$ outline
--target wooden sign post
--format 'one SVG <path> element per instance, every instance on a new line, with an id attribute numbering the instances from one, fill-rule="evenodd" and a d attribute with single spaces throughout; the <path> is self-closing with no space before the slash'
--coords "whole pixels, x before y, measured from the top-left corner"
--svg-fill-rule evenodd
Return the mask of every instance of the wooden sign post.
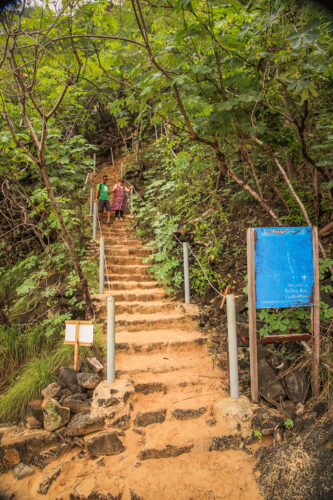
<path id="1" fill-rule="evenodd" d="M 64 344 L 74 345 L 74 370 L 77 371 L 78 359 L 78 355 L 79 345 L 88 346 L 93 346 L 93 321 L 70 320 L 65 322 L 66 326 Z"/>
<path id="2" fill-rule="evenodd" d="M 249 313 L 249 336 L 250 358 L 251 394 L 252 402 L 259 402 L 258 378 L 257 343 L 281 342 L 290 341 L 311 340 L 312 346 L 312 369 L 311 374 L 313 395 L 318 395 L 320 391 L 319 357 L 320 353 L 320 303 L 319 280 L 318 227 L 292 227 L 280 228 L 249 228 L 247 232 L 248 297 Z M 271 335 L 258 340 L 256 326 L 256 308 L 304 307 L 311 306 L 312 336 L 308 333 L 281 334 Z"/>

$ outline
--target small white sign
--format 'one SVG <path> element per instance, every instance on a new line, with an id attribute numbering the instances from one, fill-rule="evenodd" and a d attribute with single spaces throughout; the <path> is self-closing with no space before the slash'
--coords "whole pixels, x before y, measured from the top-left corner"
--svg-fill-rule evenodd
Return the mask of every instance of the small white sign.
<path id="1" fill-rule="evenodd" d="M 94 325 L 92 324 L 80 324 L 79 327 L 79 335 L 78 342 L 81 343 L 88 343 L 93 344 L 93 329 Z M 71 342 L 75 343 L 76 324 L 66 324 L 65 335 L 65 342 Z"/>

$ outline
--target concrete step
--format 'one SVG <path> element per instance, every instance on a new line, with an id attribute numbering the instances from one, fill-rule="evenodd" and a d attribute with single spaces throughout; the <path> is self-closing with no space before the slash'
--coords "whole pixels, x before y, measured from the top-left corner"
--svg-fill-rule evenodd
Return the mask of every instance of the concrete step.
<path id="1" fill-rule="evenodd" d="M 116 356 L 116 378 L 133 377 L 140 374 L 140 377 L 135 377 L 136 380 L 144 380 L 141 374 L 150 374 L 150 380 L 160 380 L 160 374 L 168 373 L 172 372 L 174 379 L 180 380 L 179 376 L 176 372 L 188 369 L 193 373 L 192 368 L 195 367 L 204 373 L 212 371 L 209 365 L 209 360 L 206 352 L 199 353 L 196 351 L 186 351 L 184 352 L 178 352 L 166 353 L 162 352 L 148 353 L 142 353 L 136 356 L 129 354 L 119 352 Z"/>
<path id="2" fill-rule="evenodd" d="M 131 315 L 127 314 L 119 314 L 116 318 L 116 329 L 119 331 L 131 331 L 148 330 L 166 328 L 192 329 L 199 316 L 198 314 L 185 314 L 175 312 L 177 313 L 166 313 L 140 314 L 136 313 Z M 106 327 L 106 317 L 105 319 L 105 329 Z"/>
<path id="3" fill-rule="evenodd" d="M 140 256 L 132 255 L 125 255 L 127 256 L 121 255 L 122 256 L 110 255 L 111 254 L 105 252 L 106 258 L 107 256 L 107 261 L 108 265 L 122 265 L 126 266 L 128 265 L 132 266 L 137 264 L 138 265 L 146 265 L 146 264 L 142 262 L 142 258 Z"/>
<path id="4" fill-rule="evenodd" d="M 113 256 L 111 255 L 127 257 L 130 256 L 141 257 L 145 257 L 149 256 L 152 252 L 153 251 L 149 248 L 144 247 L 140 245 L 126 246 L 121 246 L 111 245 L 113 246 L 105 247 L 105 255 L 108 256 Z"/>
<path id="5" fill-rule="evenodd" d="M 150 290 L 147 290 L 139 288 L 134 288 L 126 291 L 122 290 L 117 291 L 113 290 L 112 295 L 115 299 L 116 303 L 123 302 L 140 302 L 159 301 L 167 297 L 166 291 L 162 288 L 154 288 Z M 97 306 L 105 304 L 106 298 L 102 293 L 102 299 L 94 297 L 94 301 Z"/>
<path id="6" fill-rule="evenodd" d="M 130 315 L 137 314 L 155 314 L 160 313 L 164 314 L 168 312 L 177 313 L 185 313 L 185 309 L 181 305 L 171 301 L 162 301 L 158 300 L 145 302 L 135 301 L 126 301 L 118 302 L 116 299 L 116 318 L 118 315 L 126 313 Z M 98 317 L 106 317 L 106 308 L 103 304 L 97 311 Z"/>
<path id="7" fill-rule="evenodd" d="M 139 265 L 113 265 L 108 263 L 108 272 L 114 274 L 123 274 L 134 275 L 136 274 L 141 275 L 145 275 L 149 274 L 148 270 L 150 266 L 148 265 L 143 264 Z"/>
<path id="8" fill-rule="evenodd" d="M 204 350 L 207 342 L 207 338 L 197 331 L 179 330 L 175 329 L 169 330 L 160 329 L 160 330 L 130 332 L 124 331 L 122 332 L 116 331 L 116 347 L 117 351 L 125 352 L 128 354 L 154 352 L 163 351 L 164 354 L 176 351 L 180 351 L 184 352 L 189 350 L 196 351 Z"/>
<path id="9" fill-rule="evenodd" d="M 116 326 L 119 331 L 124 331 L 134 332 L 140 330 L 148 330 L 164 328 L 167 326 L 169 328 L 174 328 L 178 327 L 181 329 L 192 328 L 196 317 L 194 314 L 192 317 L 183 313 L 167 311 L 169 312 L 159 312 L 143 314 L 137 313 L 130 314 L 126 313 L 118 314 L 116 318 Z M 106 317 L 99 318 L 106 321 Z"/>
<path id="10" fill-rule="evenodd" d="M 123 272 L 125 273 L 119 274 L 110 272 L 109 279 L 112 288 L 112 282 L 115 281 L 136 282 L 145 282 L 151 280 L 149 279 L 154 280 L 154 276 L 153 275 L 145 274 L 130 274 Z M 107 291 L 107 279 L 105 275 L 105 291 Z"/>
<path id="11" fill-rule="evenodd" d="M 111 293 L 113 296 L 113 292 L 116 291 L 124 292 L 128 290 L 141 289 L 146 291 L 154 289 L 162 289 L 162 288 L 159 282 L 153 280 L 153 276 L 151 277 L 151 281 L 129 281 L 131 280 L 125 281 L 112 281 L 112 279 L 116 277 L 113 275 L 110 280 L 111 289 Z M 107 288 L 106 293 L 109 290 Z M 107 282 L 105 286 L 107 287 Z"/>
<path id="12" fill-rule="evenodd" d="M 140 246 L 143 245 L 143 241 L 133 238 L 122 238 L 108 237 L 108 235 L 105 239 L 105 247 L 107 247 L 107 245 L 127 245 L 131 246 L 136 245 Z"/>

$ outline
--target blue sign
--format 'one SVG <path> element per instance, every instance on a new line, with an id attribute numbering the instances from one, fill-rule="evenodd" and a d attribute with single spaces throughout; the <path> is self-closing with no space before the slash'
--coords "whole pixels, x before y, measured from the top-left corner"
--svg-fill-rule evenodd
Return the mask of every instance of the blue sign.
<path id="1" fill-rule="evenodd" d="M 313 268 L 312 227 L 289 227 L 279 228 L 254 228 L 255 236 L 255 260 L 256 308 L 297 307 L 314 305 L 313 295 L 314 281 Z"/>

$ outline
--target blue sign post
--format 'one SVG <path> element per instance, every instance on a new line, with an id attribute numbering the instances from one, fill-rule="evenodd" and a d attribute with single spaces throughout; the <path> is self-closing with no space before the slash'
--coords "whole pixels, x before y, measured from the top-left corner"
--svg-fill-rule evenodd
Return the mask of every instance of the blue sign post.
<path id="1" fill-rule="evenodd" d="M 312 337 L 308 334 L 276 335 L 269 336 L 260 340 L 266 342 L 275 342 L 301 340 L 312 338 L 313 347 L 312 352 L 312 380 L 313 390 L 315 394 L 319 393 L 319 283 L 318 246 L 318 233 L 316 227 L 280 227 L 278 228 L 249 228 L 247 234 L 248 256 L 249 306 L 249 329 L 251 384 L 251 396 L 254 401 L 258 401 L 257 344 L 256 327 L 256 309 L 312 306 Z"/>

